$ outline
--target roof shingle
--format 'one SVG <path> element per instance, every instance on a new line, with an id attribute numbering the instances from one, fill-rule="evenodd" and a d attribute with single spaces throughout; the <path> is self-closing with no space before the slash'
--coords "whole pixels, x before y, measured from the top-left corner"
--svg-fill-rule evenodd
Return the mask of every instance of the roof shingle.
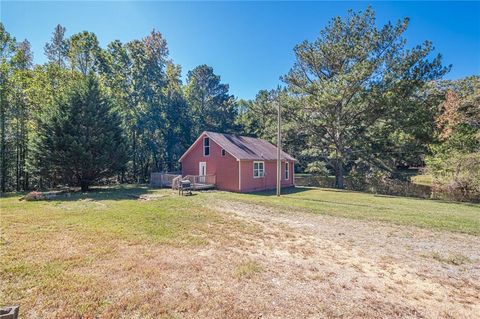
<path id="1" fill-rule="evenodd" d="M 277 160 L 277 147 L 265 140 L 257 138 L 227 134 L 205 131 L 202 135 L 204 134 L 210 138 L 229 153 L 239 160 Z M 296 161 L 292 156 L 282 151 L 282 159 Z"/>

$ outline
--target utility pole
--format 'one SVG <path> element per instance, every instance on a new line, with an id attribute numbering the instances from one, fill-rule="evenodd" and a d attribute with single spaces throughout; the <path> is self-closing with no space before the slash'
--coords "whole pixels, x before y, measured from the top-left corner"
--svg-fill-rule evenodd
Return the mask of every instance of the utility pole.
<path id="1" fill-rule="evenodd" d="M 277 107 L 278 111 L 277 120 L 277 168 L 277 175 L 276 192 L 276 196 L 279 197 L 281 193 L 281 141 L 281 106 L 279 102 L 277 100 Z"/>

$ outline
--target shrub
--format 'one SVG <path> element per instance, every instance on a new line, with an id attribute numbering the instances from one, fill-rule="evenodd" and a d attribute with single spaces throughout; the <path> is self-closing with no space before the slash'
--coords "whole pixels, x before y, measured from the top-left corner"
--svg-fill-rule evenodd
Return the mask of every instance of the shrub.
<path id="1" fill-rule="evenodd" d="M 34 191 L 31 192 L 27 194 L 23 197 L 24 200 L 29 201 L 41 200 L 45 199 L 45 198 L 42 192 Z"/>
<path id="2" fill-rule="evenodd" d="M 433 176 L 433 191 L 435 197 L 440 198 L 463 201 L 480 201 L 480 153 L 478 152 L 465 154 L 457 152 L 442 156 L 434 157 L 427 159 L 427 163 L 429 171 Z"/>

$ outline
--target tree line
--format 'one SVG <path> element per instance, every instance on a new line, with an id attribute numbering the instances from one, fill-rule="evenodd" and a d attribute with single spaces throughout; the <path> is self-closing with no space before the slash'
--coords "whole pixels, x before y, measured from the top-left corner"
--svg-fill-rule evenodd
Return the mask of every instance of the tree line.
<path id="1" fill-rule="evenodd" d="M 408 18 L 378 27 L 373 9 L 369 8 L 362 12 L 349 11 L 346 17 L 334 17 L 313 41 L 304 41 L 293 48 L 296 60 L 289 72 L 281 77 L 284 85 L 272 90 L 260 90 L 254 100 L 237 100 L 210 66 L 201 65 L 187 72 L 186 81 L 182 82 L 182 68 L 171 59 L 166 41 L 160 32 L 154 30 L 144 38 L 125 43 L 115 40 L 102 49 L 95 34 L 84 31 L 67 37 L 65 28 L 58 24 L 44 50 L 48 62 L 34 66 L 29 41 L 17 42 L 0 23 L 1 70 L 0 77 L 0 184 L 2 192 L 53 187 L 57 185 L 78 185 L 85 189 L 94 182 L 146 182 L 151 171 L 178 171 L 177 160 L 202 131 L 207 130 L 261 137 L 275 143 L 277 106 L 282 108 L 284 149 L 299 159 L 298 170 L 334 176 L 336 187 L 343 188 L 345 175 L 362 183 L 372 177 L 403 178 L 398 168 L 428 164 L 439 180 L 449 183 L 456 170 L 446 164 L 447 154 L 452 148 L 469 163 L 464 169 L 478 171 L 479 131 L 479 76 L 474 76 L 456 81 L 441 80 L 451 67 L 443 65 L 441 55 L 434 55 L 431 41 L 408 47 L 404 35 L 409 23 Z"/>
<path id="2" fill-rule="evenodd" d="M 165 39 L 155 30 L 143 39 L 122 43 L 116 40 L 101 48 L 95 33 L 83 32 L 66 37 L 66 29 L 59 25 L 55 28 L 50 42 L 45 44 L 45 52 L 48 62 L 42 65 L 33 65 L 33 55 L 28 41 L 17 42 L 0 23 L 1 63 L 1 166 L 1 191 L 49 187 L 61 184 L 81 184 L 82 178 L 74 168 L 84 156 L 84 166 L 93 160 L 101 169 L 100 160 L 92 150 L 93 145 L 78 145 L 75 151 L 70 146 L 81 142 L 87 132 L 91 133 L 89 139 L 98 139 L 97 145 L 107 148 L 111 146 L 119 153 L 115 158 L 120 159 L 113 173 L 114 178 L 121 182 L 145 182 L 151 171 L 170 171 L 178 169 L 177 160 L 198 134 L 204 130 L 237 133 L 235 120 L 237 115 L 236 100 L 229 92 L 229 85 L 223 84 L 211 66 L 201 65 L 188 72 L 185 85 L 181 79 L 181 66 L 173 63 L 170 57 Z M 121 130 L 121 139 L 108 140 L 108 130 L 115 130 L 118 125 Z M 99 173 L 96 167 L 87 174 L 97 174 L 96 180 L 113 175 Z M 106 128 L 103 135 L 93 134 L 93 128 L 102 126 Z M 115 113 L 115 120 L 110 119 L 111 113 Z"/>

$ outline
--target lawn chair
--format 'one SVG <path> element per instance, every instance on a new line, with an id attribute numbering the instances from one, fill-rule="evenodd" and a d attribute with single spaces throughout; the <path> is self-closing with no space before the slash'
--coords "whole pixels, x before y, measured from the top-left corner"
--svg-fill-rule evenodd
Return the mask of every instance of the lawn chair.
<path id="1" fill-rule="evenodd" d="M 191 182 L 188 180 L 181 180 L 179 184 L 179 195 L 192 195 L 192 189 Z M 183 193 L 186 192 L 185 194 Z"/>

